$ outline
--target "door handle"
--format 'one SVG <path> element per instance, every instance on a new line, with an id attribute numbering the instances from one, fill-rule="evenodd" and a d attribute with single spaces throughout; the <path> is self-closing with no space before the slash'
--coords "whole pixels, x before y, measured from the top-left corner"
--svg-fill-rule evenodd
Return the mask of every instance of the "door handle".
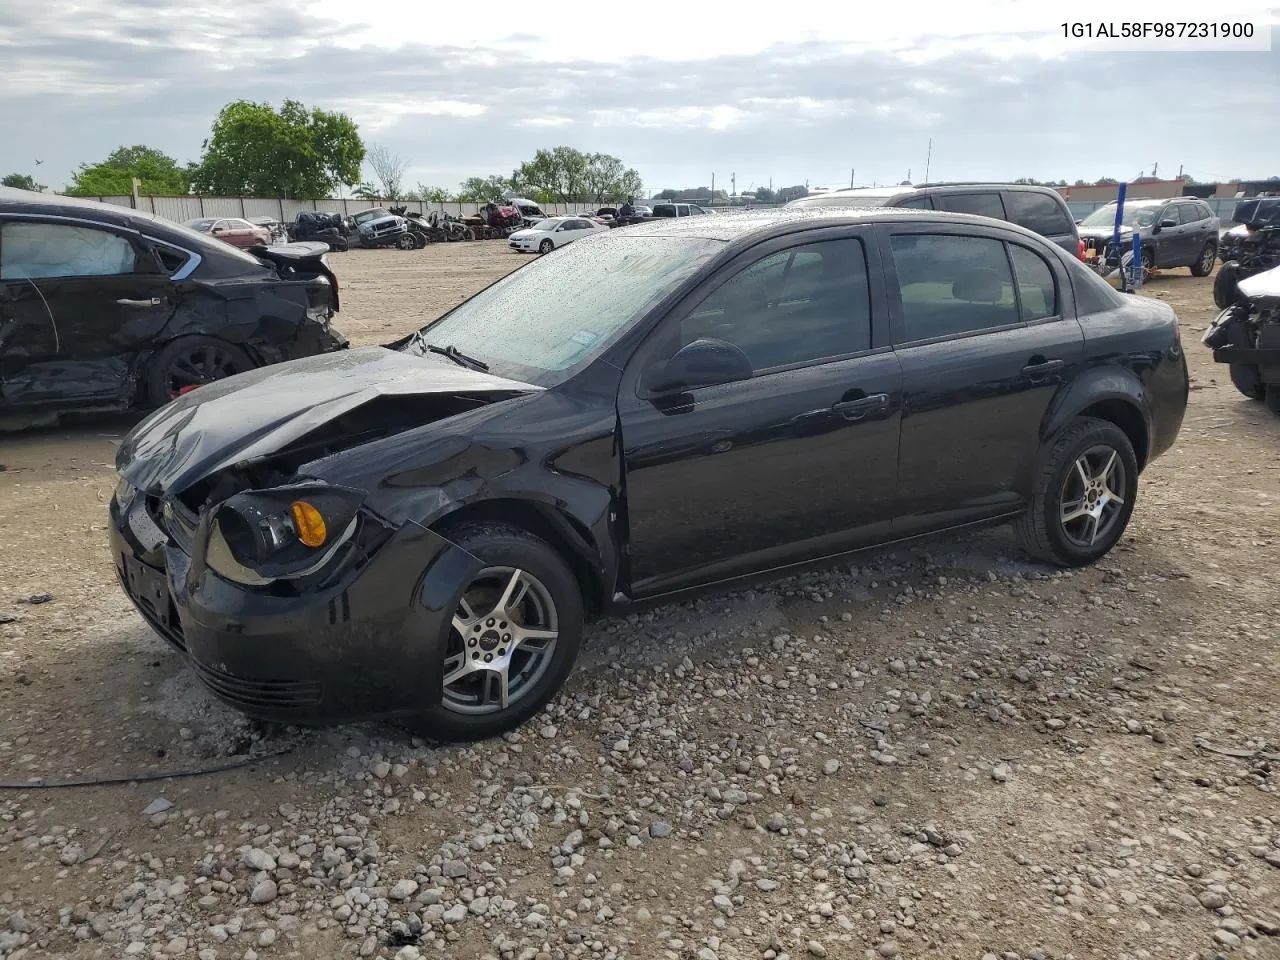
<path id="1" fill-rule="evenodd" d="M 889 396 L 885 394 L 874 394 L 862 398 L 838 402 L 832 406 L 832 410 L 840 414 L 847 420 L 854 421 L 859 420 L 876 413 L 881 413 L 887 410 L 889 405 Z"/>
<path id="2" fill-rule="evenodd" d="M 1059 359 L 1055 359 L 1041 362 L 1033 363 L 1023 367 L 1021 371 L 1023 375 L 1033 379 L 1042 378 L 1054 373 L 1057 373 L 1065 368 L 1065 362 Z"/>
<path id="3" fill-rule="evenodd" d="M 162 298 L 156 297 L 146 299 L 133 299 L 125 298 L 117 299 L 116 304 L 128 307 L 141 308 L 159 306 L 164 302 Z"/>

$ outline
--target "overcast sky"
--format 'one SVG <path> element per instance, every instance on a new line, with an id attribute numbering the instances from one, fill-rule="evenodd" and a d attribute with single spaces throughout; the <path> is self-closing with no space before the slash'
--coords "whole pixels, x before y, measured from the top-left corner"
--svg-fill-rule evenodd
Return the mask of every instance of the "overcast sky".
<path id="1" fill-rule="evenodd" d="M 641 173 L 647 188 L 717 186 L 787 185 L 848 186 L 851 174 L 860 185 L 924 178 L 929 137 L 933 138 L 930 179 L 1133 178 L 1158 163 L 1161 176 L 1184 170 L 1199 180 L 1280 176 L 1280 47 L 1270 52 L 1140 52 L 1062 39 L 1060 22 L 1074 18 L 1146 20 L 1254 15 L 1276 23 L 1280 10 L 1248 2 L 1131 2 L 1112 7 L 1005 0 L 883 5 L 787 2 L 753 14 L 746 5 L 649 0 L 641 4 L 492 2 L 481 4 L 332 0 L 41 0 L 0 4 L 0 173 L 21 172 L 59 189 L 81 161 L 97 162 L 117 145 L 143 143 L 194 161 L 220 107 L 236 97 L 279 102 L 288 97 L 351 114 L 368 143 L 382 143 L 412 161 L 406 180 L 455 189 L 467 175 L 506 174 L 540 147 L 562 145 L 614 154 Z"/>

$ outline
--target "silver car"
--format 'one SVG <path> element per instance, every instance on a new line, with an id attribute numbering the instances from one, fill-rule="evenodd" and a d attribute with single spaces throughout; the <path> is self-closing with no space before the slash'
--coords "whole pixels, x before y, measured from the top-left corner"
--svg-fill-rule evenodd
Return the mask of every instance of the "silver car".
<path id="1" fill-rule="evenodd" d="M 584 236 L 609 231 L 607 224 L 576 216 L 547 217 L 530 227 L 513 233 L 509 238 L 509 246 L 514 250 L 521 253 L 535 252 L 544 254 Z"/>

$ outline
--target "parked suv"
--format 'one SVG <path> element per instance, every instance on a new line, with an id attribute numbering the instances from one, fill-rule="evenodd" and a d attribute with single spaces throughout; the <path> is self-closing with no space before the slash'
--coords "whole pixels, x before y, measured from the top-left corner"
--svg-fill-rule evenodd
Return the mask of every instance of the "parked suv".
<path id="1" fill-rule="evenodd" d="M 699 205 L 688 203 L 681 202 L 677 203 L 655 203 L 652 210 L 652 218 L 679 218 L 697 215 L 705 215 L 710 212 Z"/>
<path id="2" fill-rule="evenodd" d="M 469 739 L 502 733 L 536 715 L 566 679 L 582 640 L 584 620 L 662 596 L 940 532 L 1011 521 L 1030 554 L 1055 565 L 1078 566 L 1100 559 L 1120 540 L 1140 492 L 1139 473 L 1175 442 L 1186 408 L 1189 378 L 1173 309 L 1157 299 L 1124 295 L 1043 237 L 999 220 L 918 210 L 782 211 L 660 221 L 602 233 L 513 272 L 399 342 L 247 373 L 209 392 L 187 395 L 134 429 L 118 449 L 120 480 L 110 506 L 110 542 L 124 590 L 216 695 L 248 713 L 276 720 L 315 722 L 380 714 L 409 717 L 433 738 Z"/>
<path id="3" fill-rule="evenodd" d="M 1141 236 L 1142 261 L 1145 269 L 1189 266 L 1193 276 L 1208 276 L 1215 264 L 1219 243 L 1220 220 L 1206 202 L 1196 198 L 1185 197 L 1172 199 L 1130 199 L 1124 204 L 1121 232 L 1122 243 L 1130 242 L 1135 231 Z M 1097 209 L 1080 221 L 1079 231 L 1086 249 L 1094 249 L 1101 253 L 1113 236 L 1117 206 L 1113 203 Z"/>
<path id="4" fill-rule="evenodd" d="M 866 208 L 885 206 L 974 214 L 1013 222 L 1047 238 L 1078 258 L 1083 258 L 1083 250 L 1074 220 L 1062 196 L 1054 189 L 1035 185 L 996 183 L 948 183 L 920 185 L 836 190 L 799 198 L 785 205 L 789 208 L 821 207 Z"/>

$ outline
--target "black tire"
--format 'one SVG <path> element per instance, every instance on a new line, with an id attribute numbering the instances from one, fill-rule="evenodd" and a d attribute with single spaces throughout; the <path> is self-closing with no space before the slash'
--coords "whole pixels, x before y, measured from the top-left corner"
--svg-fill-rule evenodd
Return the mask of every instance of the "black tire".
<path id="1" fill-rule="evenodd" d="M 539 253 L 544 255 L 551 252 L 554 248 L 554 243 L 549 239 L 545 239 L 540 244 L 538 250 Z"/>
<path id="2" fill-rule="evenodd" d="M 406 233 L 397 238 L 396 245 L 399 250 L 414 250 L 417 246 L 417 242 L 411 233 Z"/>
<path id="3" fill-rule="evenodd" d="M 1134 450 L 1126 434 L 1112 422 L 1091 418 L 1077 418 L 1063 428 L 1052 442 L 1035 479 L 1032 502 L 1027 512 L 1015 521 L 1015 531 L 1024 550 L 1035 558 L 1057 566 L 1076 567 L 1093 563 L 1110 551 L 1126 529 L 1136 499 L 1138 467 Z M 1099 466 L 1109 462 L 1110 453 L 1116 454 L 1109 480 L 1116 480 L 1116 467 L 1124 470 L 1119 485 L 1123 489 L 1111 491 L 1124 499 L 1119 505 L 1110 500 L 1104 503 L 1084 487 L 1077 471 L 1077 461 L 1084 459 Z M 1074 497 L 1077 486 L 1081 488 L 1080 507 L 1093 502 L 1101 503 L 1093 531 L 1095 539 L 1087 543 L 1088 515 L 1064 524 L 1064 497 Z"/>
<path id="4" fill-rule="evenodd" d="M 499 583 L 508 573 L 485 575 L 492 570 L 521 572 L 530 581 L 521 604 L 537 604 L 535 615 L 545 617 L 547 604 L 556 636 L 539 664 L 532 665 L 535 654 L 518 663 L 515 655 L 525 647 L 512 647 L 511 671 L 521 667 L 529 673 L 522 690 L 517 683 L 509 688 L 513 698 L 505 709 L 468 701 L 476 684 L 487 690 L 488 671 L 483 668 L 460 679 L 453 687 L 446 685 L 441 702 L 412 720 L 416 731 L 431 739 L 444 742 L 466 742 L 490 738 L 521 726 L 540 711 L 565 683 L 579 652 L 584 624 L 584 606 L 579 583 L 563 557 L 544 541 L 518 526 L 501 523 L 466 523 L 447 531 L 449 539 L 485 563 L 485 570 L 459 592 L 455 602 L 460 604 L 464 596 L 476 596 L 474 589 L 494 591 L 490 584 Z M 492 627 L 504 625 L 485 618 L 481 610 L 475 628 L 481 635 L 464 639 L 457 628 L 451 630 L 445 662 L 458 658 L 465 664 L 469 640 L 473 660 L 487 649 L 498 653 L 494 646 L 504 641 Z M 485 647 L 488 636 L 493 646 Z M 527 624 L 530 615 L 520 617 Z M 483 691 L 476 698 L 484 701 Z"/>
<path id="5" fill-rule="evenodd" d="M 1270 384 L 1265 386 L 1264 402 L 1268 409 L 1274 414 L 1280 416 L 1280 385 L 1274 384 Z"/>
<path id="6" fill-rule="evenodd" d="M 1226 309 L 1240 300 L 1241 296 L 1238 285 L 1239 281 L 1239 263 L 1231 261 L 1221 266 L 1214 280 L 1213 289 L 1214 304 L 1221 310 Z"/>
<path id="7" fill-rule="evenodd" d="M 1144 272 L 1143 279 L 1144 283 L 1148 279 L 1151 272 L 1155 267 L 1154 247 L 1146 246 L 1141 247 L 1141 261 Z"/>
<path id="8" fill-rule="evenodd" d="M 1205 277 L 1211 273 L 1215 265 L 1217 257 L 1217 249 L 1214 242 L 1210 241 L 1205 244 L 1196 262 L 1190 265 L 1191 275 L 1197 277 Z"/>
<path id="9" fill-rule="evenodd" d="M 252 358 L 242 348 L 213 337 L 201 336 L 188 336 L 173 340 L 156 353 L 148 365 L 146 377 L 147 400 L 152 407 L 159 407 L 192 388 L 253 369 L 256 365 Z"/>
<path id="10" fill-rule="evenodd" d="M 1232 383 L 1240 393 L 1252 400 L 1261 401 L 1265 399 L 1266 387 L 1263 382 L 1259 365 L 1229 364 L 1229 373 Z M 1252 335 L 1248 326 L 1243 322 L 1236 321 L 1227 328 L 1227 342 L 1229 346 L 1250 348 L 1254 346 Z"/>

